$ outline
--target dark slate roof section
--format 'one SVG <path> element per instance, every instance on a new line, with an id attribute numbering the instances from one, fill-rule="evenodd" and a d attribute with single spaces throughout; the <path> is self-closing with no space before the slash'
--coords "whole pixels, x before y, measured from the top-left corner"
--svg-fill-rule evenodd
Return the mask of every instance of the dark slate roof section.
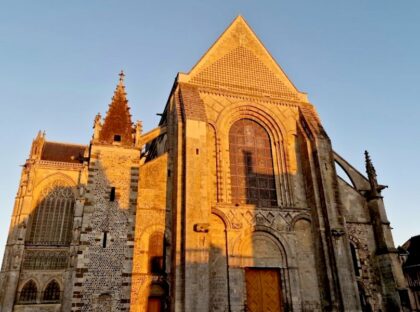
<path id="1" fill-rule="evenodd" d="M 184 84 L 180 84 L 180 95 L 181 105 L 185 120 L 190 120 L 207 121 L 207 119 L 204 104 L 200 97 L 199 93 L 196 87 L 189 85 Z"/>
<path id="2" fill-rule="evenodd" d="M 418 235 L 413 237 L 402 246 L 409 253 L 407 261 L 404 263 L 404 267 L 412 266 L 416 265 L 420 265 L 420 235 Z"/>
<path id="3" fill-rule="evenodd" d="M 41 156 L 41 160 L 72 163 L 82 163 L 82 158 L 87 147 L 88 146 L 82 145 L 78 145 L 65 143 L 53 142 L 45 142 L 43 148 Z"/>

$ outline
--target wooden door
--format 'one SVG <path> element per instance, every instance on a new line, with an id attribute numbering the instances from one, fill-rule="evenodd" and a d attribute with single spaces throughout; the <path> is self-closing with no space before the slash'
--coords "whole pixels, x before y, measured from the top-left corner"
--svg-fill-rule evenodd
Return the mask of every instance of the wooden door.
<path id="1" fill-rule="evenodd" d="M 276 312 L 283 311 L 281 297 L 280 274 L 278 269 L 269 269 L 247 268 L 245 272 L 247 299 L 247 311 L 252 312 Z"/>
<path id="2" fill-rule="evenodd" d="M 148 304 L 147 311 L 150 312 L 161 312 L 162 305 L 160 297 L 149 297 L 148 300 Z"/>

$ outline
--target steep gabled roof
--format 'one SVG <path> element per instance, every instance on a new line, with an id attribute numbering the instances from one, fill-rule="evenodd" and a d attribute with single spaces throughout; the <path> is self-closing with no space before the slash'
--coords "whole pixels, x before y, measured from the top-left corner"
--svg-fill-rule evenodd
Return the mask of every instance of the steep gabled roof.
<path id="1" fill-rule="evenodd" d="M 85 150 L 86 150 L 87 146 L 83 145 L 70 144 L 66 143 L 54 142 L 50 142 L 46 141 L 43 146 L 41 155 L 40 159 L 43 160 L 61 162 L 75 163 L 79 163 L 83 162 L 83 158 Z"/>
<path id="2" fill-rule="evenodd" d="M 129 111 L 128 101 L 126 97 L 124 82 L 124 74 L 121 70 L 120 79 L 113 96 L 112 101 L 106 114 L 102 128 L 99 135 L 99 142 L 101 143 L 112 144 L 115 140 L 116 135 L 120 137 L 120 143 L 123 145 L 133 145 L 133 125 L 131 119 L 131 115 Z"/>
<path id="3" fill-rule="evenodd" d="M 180 74 L 180 81 L 207 87 L 251 94 L 283 98 L 298 101 L 307 101 L 306 94 L 299 92 L 270 54 L 242 17 L 238 16 L 188 74 Z"/>

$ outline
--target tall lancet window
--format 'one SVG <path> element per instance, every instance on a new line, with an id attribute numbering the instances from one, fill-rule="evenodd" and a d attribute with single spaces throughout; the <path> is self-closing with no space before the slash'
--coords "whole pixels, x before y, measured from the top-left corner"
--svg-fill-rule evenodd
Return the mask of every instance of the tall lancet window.
<path id="1" fill-rule="evenodd" d="M 73 220 L 73 215 L 75 200 L 71 187 L 63 186 L 55 183 L 45 189 L 40 200 L 34 210 L 32 217 L 31 226 L 27 243 L 35 245 L 69 245 L 71 240 Z"/>
<path id="2" fill-rule="evenodd" d="M 229 133 L 230 165 L 232 193 L 232 203 L 237 204 L 253 204 L 260 207 L 268 207 L 277 206 L 277 200 L 275 186 L 275 180 L 273 166 L 273 160 L 270 139 L 268 133 L 261 125 L 254 121 L 249 119 L 242 119 L 235 122 L 232 126 Z"/>

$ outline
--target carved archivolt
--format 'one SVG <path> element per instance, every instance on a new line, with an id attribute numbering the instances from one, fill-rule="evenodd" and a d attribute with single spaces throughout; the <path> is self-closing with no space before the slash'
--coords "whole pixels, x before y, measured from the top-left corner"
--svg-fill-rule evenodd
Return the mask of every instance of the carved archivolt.
<path id="1" fill-rule="evenodd" d="M 288 259 L 287 255 L 292 253 L 286 251 L 289 249 L 282 238 L 280 242 L 280 237 L 275 232 L 268 228 L 258 226 L 252 231 L 247 231 L 238 237 L 233 243 L 230 256 L 230 264 L 234 266 L 247 267 L 272 267 L 287 268 L 288 263 Z"/>
<path id="2" fill-rule="evenodd" d="M 46 196 L 52 192 L 58 191 L 63 188 L 65 188 L 66 192 L 62 194 L 65 196 L 72 196 L 76 197 L 76 184 L 73 179 L 66 175 L 61 173 L 55 173 L 48 176 L 43 179 L 36 185 L 36 189 L 33 195 L 38 203 L 42 198 Z M 72 194 L 69 194 L 71 190 Z"/>
<path id="3" fill-rule="evenodd" d="M 287 132 L 281 121 L 276 118 L 276 114 L 261 104 L 235 103 L 225 108 L 219 115 L 216 121 L 218 149 L 217 153 L 219 174 L 221 174 L 221 180 L 218 189 L 219 193 L 226 192 L 220 197 L 228 202 L 232 202 L 231 187 L 231 169 L 229 153 L 229 132 L 233 124 L 237 121 L 243 119 L 249 119 L 261 125 L 269 135 L 271 147 L 277 197 L 277 203 L 279 206 L 290 207 L 294 205 L 291 183 L 289 180 L 290 168 L 287 152 L 285 148 L 288 144 Z"/>

